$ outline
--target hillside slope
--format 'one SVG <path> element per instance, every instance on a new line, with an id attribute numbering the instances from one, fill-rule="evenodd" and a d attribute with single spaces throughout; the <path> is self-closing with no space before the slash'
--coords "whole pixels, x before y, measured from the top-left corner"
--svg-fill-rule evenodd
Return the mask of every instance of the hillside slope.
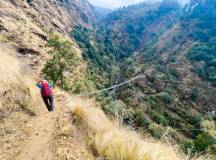
<path id="1" fill-rule="evenodd" d="M 91 12 L 92 6 L 85 1 L 69 1 L 41 0 L 37 1 L 15 0 L 2 0 L 0 3 L 0 65 L 1 76 L 0 80 L 1 84 L 0 95 L 0 155 L 0 159 L 4 159 L 8 160 L 13 159 L 48 159 L 52 157 L 59 159 L 65 158 L 66 154 L 65 149 L 70 147 L 77 148 L 76 154 L 74 150 L 72 156 L 78 159 L 87 159 L 89 156 L 91 160 L 92 155 L 86 151 L 85 146 L 84 139 L 78 140 L 75 138 L 77 145 L 73 143 L 62 146 L 58 141 L 66 141 L 61 134 L 65 134 L 60 129 L 64 128 L 63 122 L 68 123 L 69 127 L 72 126 L 68 118 L 64 116 L 58 117 L 50 115 L 45 115 L 46 111 L 38 90 L 35 85 L 36 82 L 40 76 L 42 68 L 48 57 L 47 53 L 49 49 L 46 45 L 50 33 L 55 32 L 59 32 L 66 37 L 73 26 L 80 24 L 86 27 L 91 27 L 93 23 L 93 13 Z M 77 54 L 81 57 L 81 52 L 74 42 L 74 48 Z M 54 148 L 45 150 L 43 146 L 51 146 L 57 146 Z M 58 114 L 64 114 L 65 111 L 63 111 Z M 80 153 L 86 152 L 86 156 Z M 69 136 L 71 140 L 71 132 Z M 43 153 L 44 157 L 39 153 Z"/>
<path id="2" fill-rule="evenodd" d="M 66 159 L 87 160 L 92 160 L 101 157 L 108 156 L 108 159 L 118 153 L 119 156 L 111 158 L 117 160 L 124 155 L 127 159 L 129 155 L 125 154 L 124 150 L 126 151 L 130 148 L 127 143 L 134 144 L 133 154 L 140 152 L 137 156 L 136 160 L 140 159 L 140 157 L 147 157 L 150 159 L 165 159 L 179 159 L 180 155 L 172 148 L 160 142 L 149 140 L 142 141 L 140 137 L 135 133 L 126 129 L 122 129 L 114 126 L 112 122 L 105 115 L 102 110 L 95 108 L 96 104 L 94 102 L 84 98 L 71 96 L 58 90 L 54 91 L 55 99 L 55 113 L 46 113 L 45 107 L 35 86 L 32 85 L 35 81 L 31 74 L 25 74 L 25 78 L 22 74 L 22 71 L 27 71 L 25 67 L 21 67 L 25 64 L 20 64 L 15 55 L 16 51 L 4 45 L 5 46 L 1 46 L 0 55 L 1 67 L 1 102 L 0 143 L 2 147 L 0 149 L 0 159 L 12 160 L 29 160 L 33 159 L 44 160 L 49 160 L 53 159 L 58 160 Z M 98 155 L 94 153 L 94 144 L 88 142 L 89 135 L 95 133 L 102 136 L 99 141 L 95 141 L 97 145 Z M 107 148 L 98 142 L 103 142 L 104 141 L 108 145 L 114 149 L 107 155 L 101 151 Z M 119 148 L 113 148 L 113 144 L 119 146 L 122 142 L 123 152 L 117 153 Z M 113 138 L 112 143 L 105 138 L 111 138 L 116 135 L 117 141 Z M 127 142 L 125 140 L 132 135 L 134 138 Z M 135 159 L 131 156 L 130 160 Z M 123 138 L 123 141 L 117 142 Z"/>
<path id="3" fill-rule="evenodd" d="M 70 32 L 73 26 L 77 25 L 81 25 L 91 29 L 94 19 L 94 15 L 93 8 L 86 0 L 80 1 L 76 1 L 48 0 L 41 0 L 29 2 L 25 0 L 14 0 L 10 1 L 6 0 L 2 0 L 0 3 L 0 41 L 3 41 L 7 43 L 12 43 L 17 49 L 20 54 L 19 56 L 24 58 L 32 67 L 35 67 L 40 70 L 47 56 L 47 50 L 46 43 L 51 32 L 59 32 L 66 35 Z"/>
<path id="4" fill-rule="evenodd" d="M 160 141 L 156 141 L 151 138 L 147 136 L 141 136 L 136 132 L 127 127 L 124 127 L 117 119 L 113 121 L 109 120 L 102 110 L 98 108 L 95 108 L 95 103 L 94 101 L 78 97 L 71 97 L 66 95 L 67 99 L 66 104 L 67 107 L 71 108 L 74 119 L 79 123 L 77 124 L 87 125 L 86 128 L 92 133 L 87 138 L 87 143 L 90 147 L 94 154 L 98 158 L 105 158 L 109 160 L 118 160 L 122 159 L 135 160 L 143 160 L 147 159 L 152 160 L 164 160 L 162 159 L 170 160 L 174 159 L 175 160 L 185 160 L 189 158 L 188 156 L 183 154 L 175 144 L 172 144 L 168 137 L 164 134 L 164 139 Z M 189 157 L 193 160 L 211 159 L 211 157 L 205 156 L 201 156 Z"/>
<path id="5" fill-rule="evenodd" d="M 71 34 L 83 50 L 84 59 L 89 63 L 89 80 L 96 84 L 99 89 L 110 86 L 126 81 L 141 74 L 143 77 L 131 83 L 113 90 L 109 92 L 98 94 L 98 99 L 101 103 L 105 112 L 109 115 L 122 117 L 124 122 L 139 130 L 149 133 L 157 139 L 160 139 L 164 133 L 167 133 L 187 151 L 188 149 L 195 153 L 196 152 L 210 151 L 215 153 L 215 111 L 216 107 L 215 98 L 215 30 L 215 2 L 211 0 L 200 1 L 194 0 L 183 9 L 175 0 L 165 0 L 160 3 L 149 4 L 143 3 L 122 8 L 107 15 L 101 22 L 100 26 L 93 31 L 80 27 L 75 28 Z M 204 146 L 199 142 L 203 137 L 208 144 Z"/>
<path id="6" fill-rule="evenodd" d="M 16 49 L 11 45 L 4 43 L 0 43 L 0 70 L 1 74 L 0 83 L 0 146 L 0 159 L 9 160 L 31 160 L 35 159 L 40 160 L 61 160 L 66 158 L 70 159 L 85 160 L 93 160 L 93 156 L 85 142 L 85 129 L 81 126 L 77 126 L 71 121 L 73 121 L 70 108 L 64 107 L 66 99 L 55 91 L 55 112 L 52 114 L 47 113 L 46 108 L 40 96 L 39 90 L 35 85 L 37 78 L 35 71 L 24 61 L 20 61 Z"/>
<path id="7" fill-rule="evenodd" d="M 0 68 L 1 72 L 0 87 L 1 88 L 0 93 L 0 143 L 1 147 L 0 152 L 0 159 L 9 159 L 12 153 L 16 154 L 16 151 L 14 149 L 16 145 L 16 142 L 22 142 L 24 137 L 28 132 L 27 128 L 25 127 L 25 123 L 32 117 L 36 115 L 37 110 L 35 107 L 38 103 L 38 99 L 36 98 L 37 92 L 35 92 L 35 88 L 33 87 L 31 78 L 29 78 L 27 72 L 24 76 L 23 74 L 26 70 L 24 72 L 23 64 L 21 65 L 19 61 L 15 57 L 15 51 L 11 47 L 4 45 L 0 44 L 0 58 L 1 64 Z"/>
<path id="8" fill-rule="evenodd" d="M 195 0 L 183 10 L 174 0 L 165 0 L 164 2 L 151 5 L 141 4 L 121 9 L 109 14 L 101 23 L 105 23 L 93 29 L 96 16 L 93 8 L 86 0 L 40 0 L 36 1 L 14 0 L 0 0 L 0 7 L 0 106 L 0 146 L 0 159 L 40 159 L 44 160 L 81 159 L 85 160 L 100 159 L 118 160 L 127 159 L 131 160 L 148 159 L 192 159 L 197 152 L 215 154 L 215 90 L 215 22 L 215 4 L 213 0 Z M 74 86 L 78 86 L 78 90 L 67 90 L 78 93 L 83 90 L 87 92 L 93 88 L 101 89 L 128 79 L 139 74 L 146 75 L 134 82 L 112 91 L 112 94 L 102 94 L 96 97 L 100 105 L 85 98 L 78 98 L 59 91 L 54 91 L 56 112 L 52 114 L 47 114 L 38 90 L 35 85 L 45 62 L 51 57 L 47 53 L 51 49 L 46 45 L 51 33 L 56 31 L 65 37 L 81 60 L 81 64 L 72 71 L 67 70 L 65 75 L 73 83 L 75 78 L 81 77 Z M 130 126 L 132 130 L 123 127 L 115 126 L 116 122 L 109 120 L 106 116 L 117 117 Z M 188 156 L 182 153 L 182 148 L 186 153 L 193 154 Z M 211 159 L 210 157 L 204 156 L 199 159 Z M 149 134 L 158 140 L 149 139 Z M 140 131 L 142 136 L 136 132 L 131 130 Z M 105 115 L 98 106 L 108 114 Z M 175 142 L 170 145 L 170 139 Z M 74 39 L 69 38 L 70 33 Z"/>
<path id="9" fill-rule="evenodd" d="M 104 28 L 107 34 L 106 35 L 107 41 L 111 41 L 114 46 L 120 48 L 119 52 L 121 52 L 122 56 L 121 58 L 127 57 L 131 55 L 134 51 L 138 51 L 142 48 L 146 47 L 146 46 L 154 44 L 160 36 L 175 24 L 178 19 L 181 15 L 181 8 L 179 4 L 175 1 L 163 1 L 165 2 L 149 4 L 147 3 L 142 3 L 123 8 L 112 12 L 102 19 L 101 24 Z"/>

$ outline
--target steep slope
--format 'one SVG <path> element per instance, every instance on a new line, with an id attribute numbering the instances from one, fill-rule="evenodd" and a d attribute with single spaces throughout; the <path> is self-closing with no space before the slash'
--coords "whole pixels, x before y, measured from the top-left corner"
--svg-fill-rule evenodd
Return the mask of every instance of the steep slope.
<path id="1" fill-rule="evenodd" d="M 122 77 L 119 72 L 120 67 L 119 62 L 123 61 L 125 57 L 129 57 L 135 52 L 137 52 L 141 49 L 150 46 L 156 42 L 162 33 L 163 33 L 174 24 L 180 15 L 181 9 L 177 2 L 173 1 L 158 3 L 152 5 L 143 3 L 125 8 L 120 9 L 110 13 L 104 18 L 100 21 L 95 30 L 89 30 L 81 26 L 77 27 L 71 32 L 71 36 L 76 40 L 79 45 L 83 50 L 83 55 L 84 59 L 88 62 L 88 69 L 87 73 L 90 73 L 88 77 L 90 81 L 95 81 L 97 87 L 102 87 L 105 85 L 115 83 L 118 78 L 116 77 Z"/>
<path id="2" fill-rule="evenodd" d="M 163 139 L 167 135 L 184 147 L 185 152 L 206 152 L 215 153 L 215 111 L 215 24 L 209 22 L 215 22 L 215 3 L 211 0 L 193 0 L 181 16 L 182 10 L 175 0 L 165 0 L 164 2 L 150 5 L 142 4 L 121 9 L 110 14 L 103 20 L 103 24 L 92 30 L 95 16 L 93 12 L 93 8 L 87 1 L 57 0 L 27 0 L 1 0 L 0 5 L 0 48 L 1 76 L 0 111 L 1 121 L 0 140 L 2 148 L 0 150 L 1 155 L 0 159 L 13 159 L 20 156 L 20 159 L 71 159 L 92 159 L 100 157 L 114 159 L 123 159 L 118 151 L 120 145 L 120 152 L 129 155 L 130 159 L 134 158 L 132 152 L 127 151 L 133 146 L 134 153 L 151 159 L 160 156 L 164 159 L 181 157 L 174 150 L 166 145 L 156 142 L 150 143 L 143 140 L 133 132 L 125 129 L 111 128 L 114 126 L 102 112 L 94 107 L 85 109 L 90 104 L 82 104 L 78 107 L 80 101 L 88 101 L 84 99 L 69 99 L 76 117 L 71 118 L 70 108 L 58 109 L 54 116 L 49 115 L 44 118 L 45 111 L 39 98 L 39 94 L 34 85 L 44 63 L 49 57 L 46 52 L 50 49 L 46 46 L 50 32 L 57 31 L 68 37 L 68 33 L 74 28 L 72 34 L 83 50 L 83 56 L 88 64 L 87 78 L 77 82 L 78 87 L 86 89 L 97 87 L 102 88 L 109 84 L 114 84 L 140 74 L 146 75 L 135 82 L 113 91 L 108 99 L 106 94 L 97 97 L 102 107 L 107 114 L 121 118 L 134 129 L 149 133 L 158 139 Z M 109 127 L 92 139 L 88 137 L 85 124 L 81 124 L 81 128 L 75 124 L 80 123 L 79 115 L 97 134 L 107 123 Z M 62 95 L 56 107 L 62 106 L 69 96 Z M 81 56 L 81 51 L 73 40 L 69 39 L 76 52 Z M 85 64 L 84 67 L 80 66 L 76 68 L 76 73 L 85 73 Z M 72 79 L 78 75 L 68 71 L 67 76 Z M 94 149 L 91 154 L 88 146 Z M 94 142 L 87 146 L 88 140 Z M 54 149 L 49 147 L 54 144 Z M 35 130 L 40 132 L 35 134 Z M 105 145 L 100 143 L 105 141 Z M 43 151 L 43 146 L 47 147 Z M 43 153 L 43 157 L 38 153 Z M 74 126 L 70 123 L 75 122 Z M 78 25 L 82 27 L 73 27 Z M 8 56 L 10 54 L 15 57 Z"/>
<path id="3" fill-rule="evenodd" d="M 57 0 L 58 5 L 59 5 L 66 9 L 70 16 L 68 17 L 71 19 L 70 23 L 74 25 L 81 25 L 85 26 L 89 28 L 91 28 L 94 23 L 95 19 L 96 19 L 95 8 L 86 0 Z"/>
<path id="4" fill-rule="evenodd" d="M 5 47 L 5 44 L 0 44 L 0 52 L 1 56 L 0 57 L 1 65 L 0 70 L 1 68 L 1 77 L 0 82 L 1 80 L 0 101 L 0 116 L 2 121 L 4 118 L 9 116 L 12 112 L 22 110 L 27 113 L 31 115 L 32 113 L 34 116 L 33 110 L 30 109 L 30 106 L 33 105 L 34 101 L 35 101 L 34 96 L 35 92 L 33 91 L 33 87 L 31 84 L 31 80 L 27 77 L 27 73 L 28 73 L 15 57 L 14 59 L 14 57 L 16 52 L 14 51 L 12 47 L 10 48 Z M 23 75 L 24 72 L 26 72 L 26 75 Z M 16 92 L 20 92 L 17 95 Z"/>
<path id="5" fill-rule="evenodd" d="M 82 25 L 91 29 L 93 22 L 92 6 L 86 1 L 75 1 L 41 0 L 36 1 L 16 0 L 2 0 L 0 3 L 0 68 L 1 75 L 0 82 L 0 145 L 0 159 L 4 159 L 8 160 L 13 159 L 46 159 L 62 159 L 70 155 L 63 150 L 70 151 L 69 147 L 73 146 L 73 148 L 77 147 L 76 154 L 74 150 L 71 155 L 75 158 L 79 159 L 81 154 L 84 160 L 93 157 L 88 151 L 85 146 L 84 139 L 77 140 L 77 144 L 65 144 L 63 146 L 59 143 L 65 141 L 65 137 L 58 134 L 65 134 L 63 130 L 63 120 L 72 126 L 67 116 L 63 115 L 65 111 L 59 113 L 59 117 L 50 115 L 45 115 L 46 111 L 38 90 L 35 84 L 48 57 L 47 53 L 49 49 L 46 45 L 50 33 L 55 32 L 59 32 L 67 37 L 68 32 L 76 25 Z M 81 57 L 81 52 L 74 42 L 73 44 L 74 48 L 77 54 Z M 67 139 L 72 139 L 71 132 Z M 53 148 L 48 148 L 52 145 Z M 85 151 L 86 155 L 83 154 Z"/>
<path id="6" fill-rule="evenodd" d="M 99 94 L 98 99 L 101 103 L 106 113 L 123 118 L 124 122 L 135 128 L 148 132 L 159 140 L 164 134 L 168 134 L 186 150 L 190 149 L 194 152 L 206 151 L 210 151 L 214 153 L 215 135 L 215 82 L 214 78 L 215 72 L 215 2 L 210 0 L 202 1 L 193 1 L 183 9 L 174 1 L 166 0 L 160 3 L 150 4 L 142 3 L 117 10 L 105 17 L 96 32 L 78 27 L 72 34 L 84 51 L 84 57 L 89 63 L 90 80 L 97 83 L 98 88 L 102 88 L 101 83 L 105 86 L 113 85 L 127 80 L 140 74 L 144 76 L 134 82 L 116 89 L 109 93 Z M 205 146 L 200 146 L 199 141 L 203 138 L 207 142 Z M 94 76 L 95 73 L 100 76 Z"/>
<path id="7" fill-rule="evenodd" d="M 66 107 L 64 101 L 68 100 L 60 91 L 56 91 L 55 96 L 56 101 L 55 102 L 55 112 L 51 114 L 48 114 L 43 111 L 37 114 L 39 115 L 33 118 L 34 119 L 30 119 L 26 125 L 30 133 L 17 148 L 13 150 L 19 150 L 19 153 L 17 155 L 13 154 L 10 156 L 16 156 L 16 160 L 31 160 L 35 159 L 40 160 L 57 160 L 68 159 L 73 160 L 71 159 L 84 160 L 93 160 L 94 156 L 92 155 L 85 142 L 85 134 L 87 131 L 81 126 L 77 126 L 72 122 L 73 120 L 71 114 L 71 109 Z"/>
<path id="8" fill-rule="evenodd" d="M 103 24 L 106 29 L 107 33 L 107 41 L 111 41 L 114 45 L 121 49 L 121 54 L 127 56 L 132 54 L 132 52 L 136 51 L 155 42 L 159 37 L 177 21 L 181 14 L 181 8 L 179 4 L 175 1 L 162 1 L 164 2 L 151 4 L 147 3 L 142 3 L 117 10 L 111 13 L 103 19 L 101 23 Z"/>
<path id="9" fill-rule="evenodd" d="M 154 46 L 143 48 L 140 53 L 132 56 L 132 60 L 126 61 L 125 66 L 124 73 L 131 73 L 131 68 L 133 67 L 132 73 L 137 73 L 141 68 L 144 70 L 152 69 L 151 73 L 147 75 L 147 78 L 141 79 L 129 87 L 122 88 L 117 97 L 134 108 L 138 109 L 138 124 L 142 126 L 148 126 L 150 133 L 157 137 L 151 127 L 147 124 L 153 120 L 163 126 L 172 126 L 188 137 L 195 138 L 195 150 L 208 150 L 208 147 L 200 147 L 197 143 L 199 137 L 203 134 L 210 134 L 215 140 L 215 134 L 211 133 L 215 131 L 215 111 L 216 107 L 215 98 L 215 84 L 214 76 L 215 72 L 214 61 L 215 54 L 214 50 L 215 38 L 215 1 L 191 1 L 190 5 L 186 7 L 183 15 L 177 23 L 170 29 L 160 36 Z M 214 126 L 206 130 L 204 126 L 206 121 L 210 121 Z M 146 119 L 139 115 L 145 114 Z M 185 138 L 180 136 L 180 141 Z M 126 101 L 124 97 L 129 97 Z"/>
<path id="10" fill-rule="evenodd" d="M 16 46 L 17 50 L 20 54 L 20 57 L 24 57 L 24 58 L 31 66 L 36 67 L 40 69 L 45 59 L 47 50 L 46 43 L 50 32 L 59 32 L 66 35 L 70 32 L 73 26 L 80 25 L 91 28 L 93 23 L 94 19 L 93 7 L 85 0 L 81 1 L 77 1 L 47 0 L 49 1 L 41 0 L 38 1 L 14 0 L 9 1 L 5 0 L 0 1 L 0 41 L 3 41 L 7 43 L 13 43 L 14 46 Z"/>
<path id="11" fill-rule="evenodd" d="M 92 151 L 97 158 L 105 158 L 109 160 L 118 160 L 122 159 L 135 160 L 142 160 L 147 159 L 151 160 L 155 159 L 160 160 L 166 159 L 167 160 L 172 159 L 179 160 L 177 159 L 185 160 L 189 158 L 180 152 L 176 146 L 169 142 L 169 138 L 164 135 L 164 140 L 166 143 L 154 140 L 145 135 L 146 136 L 141 136 L 137 133 L 128 128 L 123 126 L 118 120 L 112 121 L 109 120 L 101 109 L 95 108 L 95 104 L 94 101 L 85 99 L 78 97 L 71 97 L 66 95 L 67 99 L 66 107 L 71 108 L 74 120 L 79 124 L 86 125 L 90 133 L 93 132 L 93 134 L 88 134 L 87 139 L 88 145 L 90 146 Z M 207 156 L 202 156 L 198 157 L 196 156 L 194 157 L 190 157 L 190 159 L 198 160 L 207 159 L 212 159 Z"/>
<path id="12" fill-rule="evenodd" d="M 214 16 L 215 18 L 215 2 L 211 1 L 201 1 L 203 2 L 196 1 L 192 1 L 190 5 L 186 7 L 186 12 L 179 23 L 173 29 L 169 31 L 163 36 L 161 38 L 156 47 L 159 55 L 164 63 L 171 66 L 179 72 L 180 76 L 180 80 L 182 85 L 180 88 L 186 90 L 193 87 L 200 92 L 201 92 L 195 101 L 197 108 L 203 111 L 214 111 L 216 105 L 215 101 L 213 97 L 215 96 L 214 92 L 215 88 L 214 83 L 215 83 L 214 76 L 215 67 L 214 66 L 214 59 L 215 55 L 213 46 L 215 42 L 215 25 L 216 27 Z M 205 101 L 205 96 L 209 98 Z"/>
<path id="13" fill-rule="evenodd" d="M 93 13 L 92 11 L 93 7 L 86 1 L 65 1 L 47 0 L 49 1 L 41 0 L 37 1 L 15 0 L 7 1 L 9 0 L 2 0 L 0 3 L 0 46 L 1 52 L 6 52 L 1 56 L 2 62 L 2 80 L 3 80 L 2 84 L 6 84 L 7 79 L 11 84 L 5 85 L 6 89 L 2 88 L 2 104 L 5 103 L 1 108 L 1 115 L 6 114 L 4 110 L 12 112 L 16 108 L 28 106 L 27 102 L 31 97 L 28 92 L 28 86 L 21 86 L 26 83 L 24 81 L 29 74 L 32 76 L 39 77 L 44 64 L 48 58 L 48 54 L 47 53 L 49 49 L 46 45 L 50 33 L 55 32 L 59 32 L 67 37 L 68 31 L 69 33 L 74 25 L 82 25 L 89 28 L 93 23 Z M 18 59 L 14 64 L 7 58 L 8 54 L 11 54 Z M 17 92 L 20 88 L 20 96 L 15 97 L 11 91 L 14 88 Z M 72 42 L 76 52 L 81 58 L 81 50 Z M 14 75 L 18 74 L 14 80 L 12 76 L 6 73 L 8 72 Z M 88 17 L 88 22 L 83 21 L 83 16 Z M 19 65 L 16 64 L 21 63 L 21 71 L 18 71 Z M 7 99 L 12 100 L 11 104 L 7 103 Z M 28 82 L 34 85 L 35 82 Z M 76 68 L 80 71 L 80 66 Z M 18 103 L 19 107 L 13 103 Z M 5 78 L 5 76 L 10 76 L 12 77 Z"/>
<path id="14" fill-rule="evenodd" d="M 37 93 L 34 88 L 32 84 L 32 80 L 28 77 L 27 70 L 24 69 L 24 64 L 21 65 L 15 56 L 16 56 L 16 53 L 12 47 L 7 46 L 0 43 L 0 60 L 1 64 L 0 69 L 1 73 L 0 86 L 0 128 L 0 147 L 1 145 L 0 154 L 0 159 L 9 159 L 12 153 L 16 155 L 17 151 L 13 149 L 17 147 L 17 143 L 23 141 L 25 136 L 28 134 L 28 130 L 25 126 L 27 121 L 31 118 L 35 116 L 38 110 L 34 107 L 38 104 L 38 100 L 36 97 Z"/>

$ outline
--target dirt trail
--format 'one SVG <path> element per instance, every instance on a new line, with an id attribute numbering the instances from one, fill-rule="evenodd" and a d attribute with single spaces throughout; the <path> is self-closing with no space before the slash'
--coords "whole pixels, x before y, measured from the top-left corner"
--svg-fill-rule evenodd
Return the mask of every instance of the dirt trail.
<path id="1" fill-rule="evenodd" d="M 52 145 L 53 135 L 55 131 L 55 127 L 56 121 L 60 111 L 58 107 L 59 104 L 56 104 L 56 108 L 55 112 L 50 113 L 46 113 L 42 112 L 35 120 L 29 122 L 28 126 L 32 127 L 31 134 L 31 136 L 24 142 L 25 146 L 23 148 L 21 153 L 18 157 L 17 160 L 49 160 L 53 159 L 53 154 Z"/>
<path id="2" fill-rule="evenodd" d="M 78 128 L 73 124 L 73 120 L 71 112 L 71 108 L 66 107 L 65 103 L 68 97 L 60 92 L 55 95 L 55 112 L 49 113 L 43 109 L 40 112 L 38 116 L 27 124 L 28 127 L 31 128 L 30 135 L 23 143 L 20 154 L 14 159 L 19 160 L 60 160 L 64 159 L 71 160 L 93 160 L 94 158 L 88 149 L 85 142 L 85 128 Z"/>

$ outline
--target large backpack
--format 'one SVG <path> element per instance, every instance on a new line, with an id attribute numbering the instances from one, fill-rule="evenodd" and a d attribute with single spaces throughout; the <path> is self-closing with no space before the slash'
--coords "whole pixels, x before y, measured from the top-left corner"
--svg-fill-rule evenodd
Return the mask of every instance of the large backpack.
<path id="1" fill-rule="evenodd" d="M 51 95 L 51 91 L 50 87 L 49 82 L 47 82 L 41 81 L 42 88 L 41 89 L 41 93 L 42 97 L 49 97 Z"/>

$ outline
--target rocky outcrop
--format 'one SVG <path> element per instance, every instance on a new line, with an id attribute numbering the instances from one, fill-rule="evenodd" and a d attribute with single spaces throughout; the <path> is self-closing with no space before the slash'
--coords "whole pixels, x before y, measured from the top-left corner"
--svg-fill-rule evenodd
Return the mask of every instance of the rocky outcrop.
<path id="1" fill-rule="evenodd" d="M 46 42 L 48 38 L 50 32 L 57 31 L 65 35 L 66 36 L 71 30 L 75 25 L 81 25 L 86 27 L 91 28 L 94 19 L 93 8 L 87 1 L 83 0 L 31 0 L 0 0 L 0 41 L 7 43 L 12 43 L 16 47 L 18 52 L 21 53 L 20 57 L 23 57 L 28 60 L 31 65 L 39 69 L 42 64 L 47 51 L 46 46 Z"/>

